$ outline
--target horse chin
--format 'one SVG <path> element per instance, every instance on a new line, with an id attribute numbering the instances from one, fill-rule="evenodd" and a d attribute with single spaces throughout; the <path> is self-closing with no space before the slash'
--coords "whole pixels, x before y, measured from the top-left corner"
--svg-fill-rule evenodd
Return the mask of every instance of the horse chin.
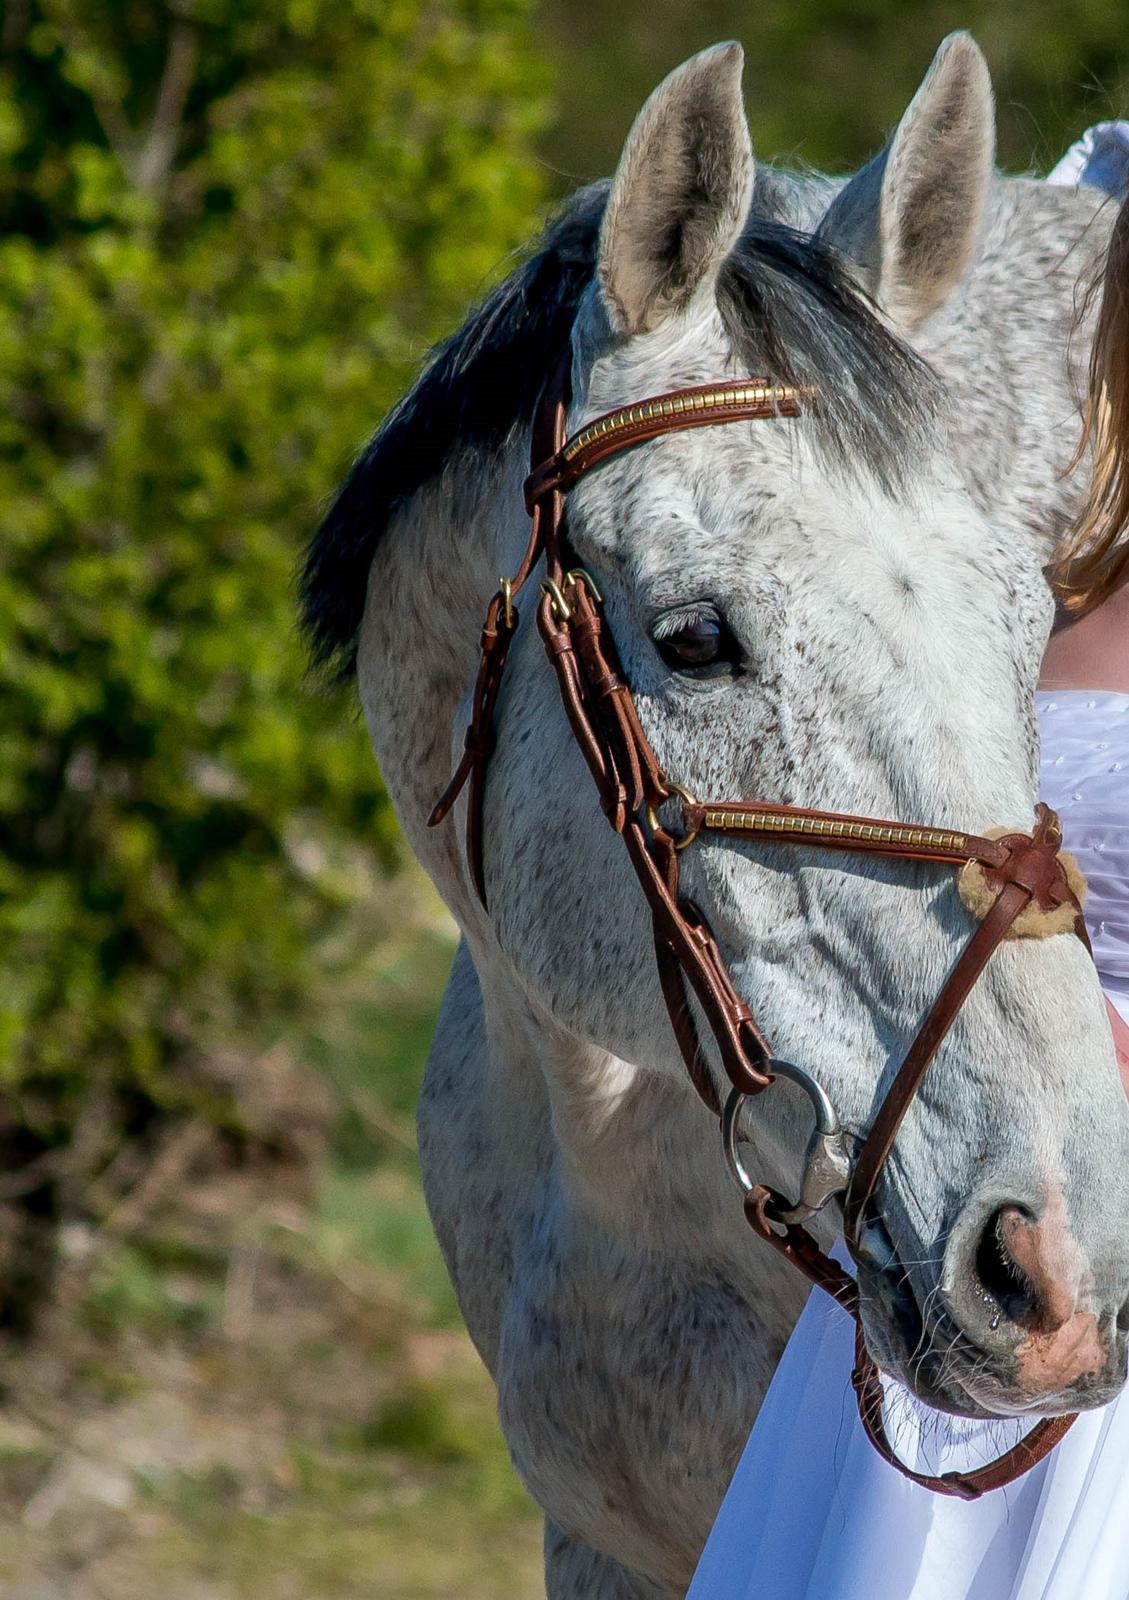
<path id="1" fill-rule="evenodd" d="M 942 1357 L 937 1344 L 940 1329 L 932 1326 L 927 1336 L 919 1305 L 906 1284 L 904 1271 L 869 1272 L 864 1268 L 858 1273 L 864 1306 L 863 1323 L 866 1346 L 885 1377 L 893 1379 L 929 1407 L 958 1417 L 987 1419 L 1010 1415 L 988 1400 L 986 1384 L 974 1383 L 971 1370 L 964 1374 L 950 1352 Z M 947 1343 L 957 1337 L 954 1328 Z"/>
<path id="2" fill-rule="evenodd" d="M 944 1385 L 917 1382 L 905 1385 L 933 1408 L 963 1417 L 996 1420 L 1027 1418 L 1031 1420 L 1098 1408 L 1113 1400 L 1123 1387 L 1120 1382 L 1086 1380 L 1059 1392 L 1025 1395 L 994 1380 L 973 1368 L 964 1372 L 949 1364 Z"/>
<path id="3" fill-rule="evenodd" d="M 1053 1416 L 1102 1407 L 1116 1398 L 1125 1386 L 1125 1373 L 1113 1373 L 1115 1358 L 1112 1353 L 1103 1373 L 1089 1374 L 1063 1389 L 1031 1395 L 1002 1384 L 975 1368 L 965 1373 L 953 1372 L 954 1380 L 976 1410 L 966 1409 L 964 1413 L 1004 1418 Z"/>

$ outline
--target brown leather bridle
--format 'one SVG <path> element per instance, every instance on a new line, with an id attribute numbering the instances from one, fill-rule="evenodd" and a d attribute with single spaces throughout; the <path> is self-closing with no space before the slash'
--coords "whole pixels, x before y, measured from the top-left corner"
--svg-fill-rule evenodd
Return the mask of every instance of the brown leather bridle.
<path id="1" fill-rule="evenodd" d="M 664 772 L 642 728 L 630 688 L 624 680 L 596 586 L 589 574 L 568 565 L 564 496 L 583 475 L 619 451 L 676 430 L 740 421 L 797 416 L 816 393 L 755 378 L 682 389 L 606 414 L 567 439 L 568 368 L 563 365 L 543 396 L 533 427 L 530 473 L 524 488 L 532 528 L 523 560 L 488 604 L 464 757 L 429 820 L 432 827 L 443 820 L 468 781 L 467 852 L 471 876 L 484 907 L 487 903 L 482 844 L 484 782 L 494 739 L 494 715 L 506 659 L 519 619 L 515 602 L 542 557 L 545 563 L 537 621 L 572 730 L 594 779 L 602 810 L 624 844 L 651 911 L 659 978 L 674 1032 L 694 1089 L 722 1123 L 726 1153 L 745 1192 L 744 1213 L 755 1232 L 840 1304 L 856 1321 L 856 1357 L 852 1380 L 864 1429 L 883 1457 L 912 1481 L 932 1490 L 969 1499 L 1013 1481 L 1047 1454 L 1075 1419 L 1070 1415 L 1042 1420 L 1006 1454 L 978 1470 L 933 1476 L 911 1470 L 897 1458 L 884 1428 L 881 1375 L 863 1340 L 857 1285 L 801 1224 L 834 1194 L 843 1193 L 844 1237 L 856 1254 L 861 1226 L 904 1116 L 941 1042 L 984 966 L 1024 912 L 1062 916 L 1089 948 L 1080 905 L 1060 854 L 1061 830 L 1056 814 L 1040 804 L 1034 831 L 989 838 L 949 829 L 765 803 L 700 801 Z M 980 872 L 990 892 L 987 908 L 928 1012 L 872 1123 L 852 1169 L 831 1103 L 809 1073 L 775 1059 L 748 1006 L 736 990 L 707 921 L 680 889 L 679 857 L 697 838 L 712 835 L 937 863 Z M 808 1154 L 803 1194 L 797 1206 L 747 1177 L 737 1149 L 737 1120 L 746 1099 L 766 1089 L 779 1074 L 802 1084 L 816 1106 L 817 1130 Z M 686 992 L 688 982 L 706 1019 L 732 1090 L 723 1106 L 717 1093 Z M 659 818 L 659 809 L 675 799 L 681 802 L 681 831 L 673 833 Z"/>

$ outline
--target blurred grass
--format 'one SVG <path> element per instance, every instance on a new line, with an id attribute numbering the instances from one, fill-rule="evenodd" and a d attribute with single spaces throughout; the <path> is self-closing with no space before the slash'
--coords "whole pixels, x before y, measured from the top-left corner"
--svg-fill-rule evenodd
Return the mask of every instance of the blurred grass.
<path id="1" fill-rule="evenodd" d="M 426 1327 L 461 1328 L 461 1318 L 424 1206 L 414 1130 L 414 1115 L 423 1065 L 435 1026 L 439 1002 L 453 952 L 453 930 L 429 884 L 418 872 L 411 872 L 408 893 L 414 911 L 406 935 L 384 934 L 370 970 L 352 988 L 334 1033 L 310 1038 L 304 1053 L 336 1091 L 339 1109 L 332 1142 L 332 1161 L 324 1176 L 311 1224 L 327 1257 L 367 1261 L 380 1274 L 389 1292 L 401 1298 L 414 1323 Z"/>
<path id="2" fill-rule="evenodd" d="M 380 897 L 367 970 L 351 982 L 331 1025 L 299 1043 L 295 1053 L 332 1085 L 334 1102 L 328 1152 L 315 1191 L 300 1203 L 277 1194 L 269 1175 L 208 1170 L 123 1235 L 107 1229 L 68 1236 L 68 1265 L 49 1321 L 32 1347 L 7 1352 L 0 1420 L 0 1594 L 10 1600 L 329 1600 L 531 1600 L 541 1593 L 541 1520 L 513 1473 L 497 1426 L 493 1387 L 465 1335 L 425 1210 L 414 1144 L 413 1107 L 453 944 L 453 931 L 428 885 L 409 869 Z"/>

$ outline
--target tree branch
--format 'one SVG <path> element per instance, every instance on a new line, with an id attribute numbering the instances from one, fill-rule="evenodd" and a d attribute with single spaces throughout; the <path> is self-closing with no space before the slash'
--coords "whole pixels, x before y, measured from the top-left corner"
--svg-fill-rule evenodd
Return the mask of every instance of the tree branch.
<path id="1" fill-rule="evenodd" d="M 129 179 L 145 194 L 154 194 L 163 186 L 176 156 L 182 118 L 195 71 L 198 54 L 198 37 L 194 22 L 181 13 L 173 16 L 165 63 L 148 131 L 143 135 L 131 125 L 119 100 L 106 92 L 106 63 L 102 58 L 102 72 L 88 72 L 87 90 L 93 109 L 109 145 Z M 68 50 L 95 63 L 99 62 L 99 48 L 85 36 L 81 25 L 66 13 L 67 7 L 60 7 L 52 18 Z"/>
<path id="2" fill-rule="evenodd" d="M 198 39 L 195 27 L 181 16 L 174 21 L 166 61 L 148 134 L 134 161 L 132 177 L 142 192 L 152 193 L 163 185 L 176 156 L 182 118 L 195 71 L 198 54 Z"/>

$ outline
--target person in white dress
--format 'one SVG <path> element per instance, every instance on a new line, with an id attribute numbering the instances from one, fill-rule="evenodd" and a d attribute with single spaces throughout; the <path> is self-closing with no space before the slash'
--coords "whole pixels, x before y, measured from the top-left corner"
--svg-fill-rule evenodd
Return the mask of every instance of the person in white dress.
<path id="1" fill-rule="evenodd" d="M 1084 1413 L 1054 1451 L 1024 1478 L 973 1503 L 940 1496 L 910 1483 L 882 1460 L 861 1431 L 851 1386 L 853 1323 L 830 1298 L 814 1290 L 781 1361 L 698 1566 L 686 1600 L 1129 1600 L 1129 1391 L 1101 1410 Z M 1076 612 L 1051 638 L 1037 698 L 1042 737 L 1041 796 L 1062 815 L 1065 843 L 1089 879 L 1086 916 L 1123 1074 L 1129 1093 L 1129 537 L 1129 415 L 1108 417 L 1104 444 L 1114 460 L 1075 567 Z M 1031 1423 L 962 1421 L 933 1411 L 888 1380 L 886 1418 L 900 1455 L 910 1466 L 934 1473 L 991 1460 L 1025 1432 Z M 1123 196 L 1129 187 L 1129 123 L 1112 123 L 1087 131 L 1051 175 L 1050 182 L 1093 182 Z M 1129 368 L 1129 328 L 1125 326 L 1122 358 Z M 1128 375 L 1122 401 L 1129 408 Z"/>

